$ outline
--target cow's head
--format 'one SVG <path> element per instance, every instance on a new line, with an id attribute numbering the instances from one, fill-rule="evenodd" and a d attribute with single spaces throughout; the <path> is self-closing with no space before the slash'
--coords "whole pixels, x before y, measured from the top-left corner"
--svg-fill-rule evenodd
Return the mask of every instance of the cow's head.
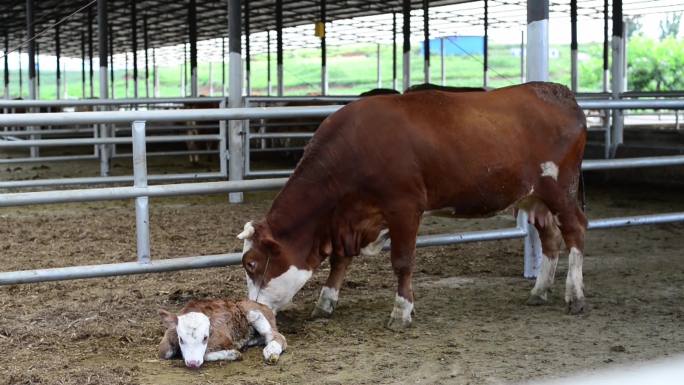
<path id="1" fill-rule="evenodd" d="M 187 367 L 195 369 L 200 367 L 203 363 L 210 331 L 210 320 L 205 314 L 198 312 L 191 312 L 184 314 L 178 316 L 160 308 L 159 314 L 164 324 L 169 328 L 175 328 L 178 337 L 178 341 L 184 361 Z"/>
<path id="2" fill-rule="evenodd" d="M 312 270 L 304 262 L 305 258 L 297 258 L 294 250 L 289 250 L 287 246 L 275 240 L 267 224 L 262 223 L 256 224 L 248 221 L 243 230 L 237 237 L 244 241 L 242 263 L 246 273 L 248 292 L 249 299 L 264 304 L 276 312 L 291 301 L 294 296 L 303 286 L 312 275 Z"/>

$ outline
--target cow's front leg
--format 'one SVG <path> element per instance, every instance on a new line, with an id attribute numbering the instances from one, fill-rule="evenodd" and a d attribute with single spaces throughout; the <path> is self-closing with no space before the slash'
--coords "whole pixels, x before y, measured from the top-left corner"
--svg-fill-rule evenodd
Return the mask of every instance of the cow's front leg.
<path id="1" fill-rule="evenodd" d="M 398 285 L 394 305 L 387 327 L 395 331 L 407 328 L 411 325 L 414 306 L 414 298 L 412 286 L 412 276 L 415 266 L 415 246 L 420 216 L 411 217 L 405 214 L 400 221 L 390 223 L 391 255 L 392 266 L 398 281 Z"/>
<path id="2" fill-rule="evenodd" d="M 331 268 L 329 276 L 325 284 L 322 288 L 316 305 L 312 312 L 311 316 L 315 318 L 322 317 L 330 317 L 332 314 L 337 304 L 339 297 L 339 292 L 341 287 L 348 267 L 353 257 L 340 256 L 332 255 L 330 259 Z"/>

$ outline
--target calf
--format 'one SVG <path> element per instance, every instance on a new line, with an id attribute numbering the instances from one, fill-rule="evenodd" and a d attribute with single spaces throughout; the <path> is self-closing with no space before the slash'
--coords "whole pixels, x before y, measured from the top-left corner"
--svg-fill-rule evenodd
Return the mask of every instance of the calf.
<path id="1" fill-rule="evenodd" d="M 274 313 L 264 305 L 248 300 L 236 302 L 224 299 L 218 300 L 197 300 L 189 302 L 177 315 L 162 309 L 159 310 L 159 314 L 167 329 L 159 345 L 159 358 L 164 359 L 171 359 L 181 354 L 188 368 L 199 368 L 204 361 L 214 361 L 223 360 L 232 361 L 241 359 L 241 349 L 251 346 L 265 344 L 263 355 L 268 364 L 275 364 L 287 346 L 285 337 L 277 331 Z"/>

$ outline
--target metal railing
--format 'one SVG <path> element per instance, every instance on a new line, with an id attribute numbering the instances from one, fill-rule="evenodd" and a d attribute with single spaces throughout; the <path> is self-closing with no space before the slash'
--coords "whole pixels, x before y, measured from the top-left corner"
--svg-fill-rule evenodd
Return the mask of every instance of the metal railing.
<path id="1" fill-rule="evenodd" d="M 25 114 L 0 116 L 0 126 L 7 124 L 44 124 L 113 123 L 133 120 L 132 133 L 134 164 L 134 186 L 80 190 L 71 190 L 13 193 L 0 194 L 0 207 L 24 205 L 119 199 L 136 199 L 137 262 L 31 270 L 0 273 L 0 284 L 10 284 L 143 273 L 220 266 L 239 263 L 241 258 L 240 253 L 170 259 L 157 261 L 150 260 L 149 245 L 148 197 L 228 193 L 279 188 L 285 183 L 286 179 L 241 180 L 243 175 L 231 175 L 232 181 L 149 186 L 146 167 L 145 124 L 143 120 L 170 121 L 178 119 L 195 120 L 221 120 L 221 130 L 225 130 L 225 120 L 236 120 L 301 116 L 324 116 L 338 110 L 341 106 L 306 107 L 238 108 L 231 109 L 166 111 L 99 112 L 43 114 Z M 417 246 L 421 247 L 500 239 L 524 238 L 525 277 L 534 277 L 541 257 L 540 244 L 533 227 L 529 225 L 526 214 L 521 210 L 516 227 L 502 229 L 422 236 L 417 239 Z M 684 156 L 671 156 L 608 160 L 586 160 L 582 169 L 593 170 L 680 165 L 684 164 Z M 684 213 L 667 213 L 591 220 L 588 229 L 598 229 L 684 221 Z M 593 101 L 598 108 L 665 108 L 657 106 L 665 105 L 669 108 L 684 108 L 684 100 L 668 101 Z M 244 158 L 233 156 L 230 161 L 244 164 Z M 230 138 L 240 138 L 239 134 L 232 133 Z M 242 143 L 230 143 L 240 149 Z"/>

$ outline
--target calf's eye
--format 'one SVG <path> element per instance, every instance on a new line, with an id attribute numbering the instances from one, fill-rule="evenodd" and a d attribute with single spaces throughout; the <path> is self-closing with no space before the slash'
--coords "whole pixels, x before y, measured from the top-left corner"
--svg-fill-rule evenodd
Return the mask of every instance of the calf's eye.
<path id="1" fill-rule="evenodd" d="M 206 344 L 208 340 L 208 336 L 205 336 L 203 339 L 203 343 L 205 343 Z"/>
<path id="2" fill-rule="evenodd" d="M 183 339 L 179 337 L 179 340 L 180 344 L 184 344 L 184 343 Z"/>

